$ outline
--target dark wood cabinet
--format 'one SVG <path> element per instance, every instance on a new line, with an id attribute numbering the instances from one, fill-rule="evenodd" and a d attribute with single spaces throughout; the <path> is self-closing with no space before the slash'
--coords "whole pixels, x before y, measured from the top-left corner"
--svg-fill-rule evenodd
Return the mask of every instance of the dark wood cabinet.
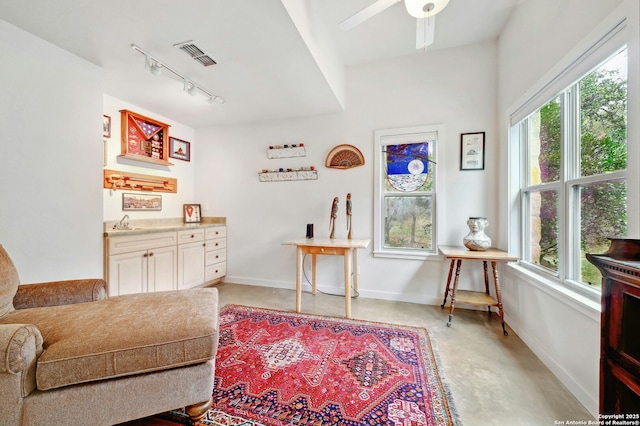
<path id="1" fill-rule="evenodd" d="M 640 240 L 630 239 L 611 239 L 611 246 L 605 254 L 587 254 L 587 259 L 599 269 L 603 276 L 602 289 L 600 383 L 600 414 L 615 414 L 638 413 L 640 409 Z"/>

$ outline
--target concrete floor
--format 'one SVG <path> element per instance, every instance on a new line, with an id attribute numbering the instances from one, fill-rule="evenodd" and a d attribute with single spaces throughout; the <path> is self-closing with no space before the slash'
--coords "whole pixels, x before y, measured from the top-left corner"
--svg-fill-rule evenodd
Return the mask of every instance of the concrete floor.
<path id="1" fill-rule="evenodd" d="M 440 356 L 445 378 L 450 388 L 462 422 L 465 426 L 542 425 L 557 425 L 561 422 L 581 420 L 586 421 L 595 419 L 590 414 L 508 326 L 509 336 L 504 336 L 496 312 L 490 318 L 485 311 L 456 308 L 451 328 L 446 326 L 448 311 L 436 306 L 358 298 L 352 300 L 352 317 L 358 319 L 423 327 L 427 329 Z M 220 306 L 235 304 L 291 311 L 295 310 L 295 291 L 288 290 L 223 283 L 217 285 L 220 296 Z M 344 316 L 344 297 L 320 294 L 314 295 L 303 291 L 302 312 L 306 313 L 333 316 Z"/>

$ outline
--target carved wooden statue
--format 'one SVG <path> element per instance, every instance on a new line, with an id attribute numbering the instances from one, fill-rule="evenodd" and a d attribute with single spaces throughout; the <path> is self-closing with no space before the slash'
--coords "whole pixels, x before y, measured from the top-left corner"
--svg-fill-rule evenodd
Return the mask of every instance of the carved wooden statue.
<path id="1" fill-rule="evenodd" d="M 334 238 L 335 225 L 335 221 L 337 217 L 338 207 L 339 197 L 334 197 L 331 209 L 330 228 L 330 238 Z"/>
<path id="2" fill-rule="evenodd" d="M 348 239 L 352 239 L 352 208 L 351 193 L 348 193 L 346 199 L 346 211 L 347 221 Z"/>

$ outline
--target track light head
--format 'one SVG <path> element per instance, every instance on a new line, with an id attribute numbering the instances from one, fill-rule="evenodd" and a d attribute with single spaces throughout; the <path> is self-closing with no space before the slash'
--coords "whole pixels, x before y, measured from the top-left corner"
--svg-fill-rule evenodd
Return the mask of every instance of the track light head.
<path id="1" fill-rule="evenodd" d="M 157 76 L 161 75 L 162 71 L 162 65 L 157 61 L 149 55 L 145 55 L 145 69 L 149 70 L 153 75 Z"/>
<path id="2" fill-rule="evenodd" d="M 184 89 L 188 94 L 192 96 L 196 96 L 197 92 L 197 86 L 192 82 L 186 79 L 184 79 Z"/>

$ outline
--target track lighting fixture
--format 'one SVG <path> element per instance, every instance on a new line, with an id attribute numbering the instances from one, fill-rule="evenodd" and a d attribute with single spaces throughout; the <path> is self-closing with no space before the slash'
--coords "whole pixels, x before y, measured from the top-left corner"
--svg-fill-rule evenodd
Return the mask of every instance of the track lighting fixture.
<path id="1" fill-rule="evenodd" d="M 216 102 L 222 104 L 226 102 L 224 98 L 214 94 L 209 91 L 178 72 L 174 69 L 156 58 L 133 43 L 130 47 L 145 56 L 145 69 L 147 69 L 154 75 L 158 76 L 162 74 L 163 69 L 165 69 L 179 78 L 183 80 L 184 87 L 184 91 L 192 96 L 196 96 L 200 92 L 206 96 L 207 96 L 206 102 L 211 104 Z"/>

